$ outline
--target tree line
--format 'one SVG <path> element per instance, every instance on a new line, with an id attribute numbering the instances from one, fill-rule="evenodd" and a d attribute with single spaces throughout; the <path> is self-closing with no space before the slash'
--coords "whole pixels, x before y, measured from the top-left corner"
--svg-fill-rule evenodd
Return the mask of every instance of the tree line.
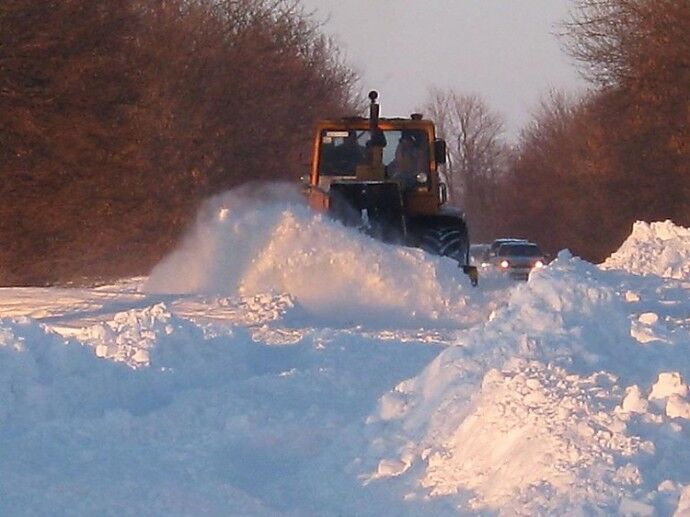
<path id="1" fill-rule="evenodd" d="M 502 119 L 479 96 L 432 90 L 424 110 L 439 118 L 441 131 L 448 140 L 451 159 L 446 171 L 455 201 L 467 210 L 475 242 L 505 235 L 531 238 L 553 252 L 566 247 L 586 259 L 598 262 L 615 250 L 629 233 L 634 220 L 669 220 L 690 227 L 690 3 L 686 0 L 575 0 L 569 19 L 563 24 L 562 39 L 566 51 L 580 63 L 583 76 L 591 82 L 591 91 L 578 98 L 554 91 L 543 99 L 514 146 L 504 139 Z"/>
<path id="2" fill-rule="evenodd" d="M 174 245 L 204 197 L 252 180 L 297 179 L 306 169 L 314 120 L 359 112 L 358 79 L 310 13 L 293 0 L 0 0 L 0 285 L 18 285 L 104 279 L 146 273 Z M 502 236 L 526 236 L 553 252 L 565 247 L 588 260 L 599 261 L 620 245 L 635 220 L 671 220 L 690 227 L 690 136 L 690 4 L 685 0 L 573 0 L 573 9 L 561 32 L 564 48 L 580 65 L 592 88 L 579 98 L 556 92 L 545 97 L 515 143 L 506 140 L 502 118 L 479 96 L 434 88 L 421 111 L 437 122 L 438 133 L 448 141 L 449 159 L 443 173 L 453 202 L 466 210 L 474 242 Z"/>
<path id="3" fill-rule="evenodd" d="M 0 205 L 0 285 L 18 285 L 117 277 L 145 273 L 173 246 L 204 197 L 247 181 L 296 178 L 304 172 L 300 159 L 309 145 L 314 120 L 325 115 L 336 116 L 355 111 L 356 74 L 344 64 L 332 42 L 321 34 L 318 23 L 293 0 L 0 0 Z"/>

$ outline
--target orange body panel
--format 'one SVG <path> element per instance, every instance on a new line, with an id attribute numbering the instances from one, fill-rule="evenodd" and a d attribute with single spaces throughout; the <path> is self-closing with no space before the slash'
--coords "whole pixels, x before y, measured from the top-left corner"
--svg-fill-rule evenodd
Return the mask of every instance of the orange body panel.
<path id="1" fill-rule="evenodd" d="M 405 210 L 410 215 L 432 214 L 437 213 L 441 205 L 440 200 L 440 196 L 431 191 L 415 191 L 407 193 L 405 200 Z"/>

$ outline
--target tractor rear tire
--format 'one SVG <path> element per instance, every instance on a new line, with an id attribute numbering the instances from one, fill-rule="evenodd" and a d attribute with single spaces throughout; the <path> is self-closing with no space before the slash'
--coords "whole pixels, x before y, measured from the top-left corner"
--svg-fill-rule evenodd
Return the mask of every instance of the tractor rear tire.
<path id="1" fill-rule="evenodd" d="M 467 264 L 468 246 L 467 238 L 460 229 L 450 226 L 439 227 L 426 229 L 421 236 L 421 248 L 430 253 L 435 255 L 446 256 L 455 260 L 462 264 Z"/>
<path id="2" fill-rule="evenodd" d="M 476 267 L 469 265 L 469 244 L 466 232 L 459 228 L 452 226 L 442 226 L 425 229 L 422 234 L 420 241 L 420 247 L 425 251 L 431 254 L 448 257 L 458 262 L 458 266 L 462 266 L 464 273 L 470 277 L 471 283 L 475 287 L 478 283 L 478 277 Z"/>

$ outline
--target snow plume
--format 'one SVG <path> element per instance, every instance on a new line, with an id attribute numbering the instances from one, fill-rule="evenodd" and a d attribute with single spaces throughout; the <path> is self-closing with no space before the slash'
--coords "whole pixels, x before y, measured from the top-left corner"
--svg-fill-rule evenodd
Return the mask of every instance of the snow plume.
<path id="1" fill-rule="evenodd" d="M 284 214 L 305 210 L 299 192 L 292 185 L 252 183 L 211 198 L 201 206 L 193 228 L 183 239 L 179 247 L 154 268 L 144 287 L 147 292 L 162 293 L 207 293 L 236 294 L 246 271 L 251 265 L 253 260 L 266 246 Z"/>
<path id="2" fill-rule="evenodd" d="M 634 274 L 643 275 L 655 275 L 684 280 L 690 279 L 690 230 L 676 225 L 670 220 L 648 223 L 639 221 L 634 223 L 631 234 L 618 250 L 614 253 L 602 264 L 602 268 L 613 269 L 621 269 Z"/>
<path id="3" fill-rule="evenodd" d="M 231 295 L 250 296 L 262 293 L 288 293 L 307 311 L 327 321 L 360 323 L 393 319 L 397 322 L 455 320 L 463 311 L 466 301 L 464 289 L 470 284 L 453 261 L 427 255 L 419 250 L 380 243 L 351 228 L 312 212 L 293 188 L 283 185 L 264 185 L 259 187 L 243 187 L 212 199 L 202 208 L 195 227 L 179 248 L 154 269 L 145 287 L 148 292 L 169 293 L 217 293 Z"/>

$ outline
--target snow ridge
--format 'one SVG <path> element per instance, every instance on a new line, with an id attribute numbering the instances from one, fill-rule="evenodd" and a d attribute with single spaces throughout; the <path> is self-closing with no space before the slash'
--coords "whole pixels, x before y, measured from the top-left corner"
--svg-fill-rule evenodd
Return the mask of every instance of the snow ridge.
<path id="1" fill-rule="evenodd" d="M 654 275 L 683 280 L 690 280 L 690 230 L 676 225 L 670 220 L 648 223 L 640 221 L 635 222 L 630 235 L 617 251 L 604 261 L 602 267 L 609 269 L 620 269 L 638 275 Z"/>
<path id="2" fill-rule="evenodd" d="M 638 429 L 640 420 L 664 427 L 673 419 L 683 419 L 680 429 L 688 430 L 687 393 L 681 378 L 690 374 L 690 360 L 676 361 L 662 351 L 646 348 L 631 336 L 631 320 L 625 298 L 614 289 L 615 279 L 596 267 L 562 252 L 549 267 L 532 275 L 528 283 L 514 289 L 505 305 L 492 313 L 486 325 L 473 329 L 452 347 L 442 352 L 419 376 L 403 382 L 381 399 L 378 411 L 369 418 L 366 431 L 371 445 L 366 454 L 370 483 L 421 471 L 419 482 L 428 497 L 454 496 L 459 505 L 479 511 L 495 511 L 524 514 L 576 512 L 621 512 L 624 505 L 649 510 L 648 501 L 635 497 L 644 485 L 656 488 L 654 477 L 645 478 L 643 467 L 656 455 L 669 453 L 666 444 L 659 453 L 655 446 L 664 430 Z M 659 377 L 647 400 L 631 382 L 642 378 L 651 385 L 654 365 L 670 369 Z M 672 342 L 690 352 L 688 335 L 679 334 Z M 679 464 L 668 455 L 663 461 Z M 627 359 L 642 355 L 639 363 Z M 662 400 L 655 405 L 651 402 L 658 396 Z"/>

